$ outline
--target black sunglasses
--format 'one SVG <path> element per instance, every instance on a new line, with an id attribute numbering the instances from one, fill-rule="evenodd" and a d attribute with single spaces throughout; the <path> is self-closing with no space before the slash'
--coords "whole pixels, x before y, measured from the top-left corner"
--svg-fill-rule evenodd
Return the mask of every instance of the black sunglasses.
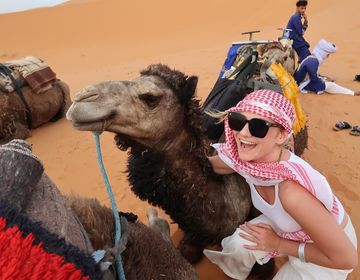
<path id="1" fill-rule="evenodd" d="M 249 131 L 252 136 L 259 138 L 264 138 L 267 134 L 268 131 L 270 127 L 279 127 L 279 125 L 277 124 L 268 122 L 262 119 L 255 118 L 248 120 L 245 116 L 240 113 L 236 112 L 229 112 L 228 115 L 228 121 L 229 127 L 233 130 L 237 131 L 241 131 L 245 126 L 248 122 L 249 127 Z"/>

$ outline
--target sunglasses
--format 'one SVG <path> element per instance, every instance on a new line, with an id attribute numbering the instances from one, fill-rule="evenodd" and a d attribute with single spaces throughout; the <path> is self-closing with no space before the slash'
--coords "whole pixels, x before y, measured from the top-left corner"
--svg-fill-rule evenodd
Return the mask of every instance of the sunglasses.
<path id="1" fill-rule="evenodd" d="M 248 122 L 248 126 L 250 134 L 255 137 L 260 138 L 264 138 L 267 134 L 268 131 L 270 127 L 279 127 L 279 125 L 274 123 L 271 123 L 262 119 L 257 118 L 253 118 L 249 120 L 243 115 L 241 113 L 235 112 L 229 112 L 228 115 L 228 123 L 230 128 L 235 131 L 241 131 L 245 126 Z"/>

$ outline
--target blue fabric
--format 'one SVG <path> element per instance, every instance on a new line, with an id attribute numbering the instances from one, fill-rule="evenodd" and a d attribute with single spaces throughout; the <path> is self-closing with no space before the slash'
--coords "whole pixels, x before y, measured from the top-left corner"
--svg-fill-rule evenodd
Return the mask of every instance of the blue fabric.
<path id="1" fill-rule="evenodd" d="M 310 55 L 311 55 L 311 53 L 308 47 L 306 46 L 301 46 L 303 47 L 299 47 L 295 48 L 293 47 L 297 53 L 299 60 L 299 62 L 301 62 L 307 57 Z"/>
<path id="2" fill-rule="evenodd" d="M 232 45 L 229 50 L 221 71 L 219 75 L 219 77 L 222 77 L 225 71 L 231 68 L 236 59 L 238 48 L 239 50 L 240 45 Z"/>
<path id="3" fill-rule="evenodd" d="M 301 16 L 300 14 L 296 12 L 289 20 L 286 28 L 292 30 L 289 34 L 289 38 L 293 40 L 293 47 L 297 53 L 299 57 L 300 62 L 301 61 L 306 57 L 311 54 L 310 50 L 309 49 L 310 46 L 308 42 L 303 38 L 304 28 L 301 20 Z"/>
<path id="4" fill-rule="evenodd" d="M 319 77 L 317 73 L 319 66 L 319 62 L 317 58 L 312 56 L 308 56 L 302 63 L 299 68 L 294 75 L 296 81 L 300 86 L 300 83 L 304 81 L 306 74 L 308 74 L 310 79 L 310 83 L 303 89 L 310 91 L 316 92 L 320 92 L 325 90 L 325 82 L 320 78 Z"/>

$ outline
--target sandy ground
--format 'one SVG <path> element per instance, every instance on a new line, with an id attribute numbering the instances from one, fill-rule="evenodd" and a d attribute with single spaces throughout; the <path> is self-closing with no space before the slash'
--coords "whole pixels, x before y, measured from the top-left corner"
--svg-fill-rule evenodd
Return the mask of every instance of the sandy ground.
<path id="1" fill-rule="evenodd" d="M 284 27 L 295 8 L 292 1 L 281 0 L 275 1 L 258 0 L 254 6 L 252 1 L 195 1 L 185 0 L 176 2 L 163 0 L 152 1 L 74 0 L 59 6 L 0 16 L 0 23 L 3 27 L 0 49 L 0 59 L 5 61 L 29 55 L 38 56 L 50 65 L 60 78 L 70 85 L 72 98 L 84 86 L 100 81 L 117 79 L 122 80 L 136 77 L 139 71 L 152 63 L 162 62 L 187 74 L 199 75 L 198 95 L 203 100 L 211 90 L 231 42 L 248 39 L 240 34 L 245 31 L 260 29 L 262 33 L 255 35 L 255 39 L 274 39 L 280 35 L 276 27 Z M 309 147 L 304 158 L 326 176 L 351 217 L 356 228 L 360 233 L 360 206 L 359 202 L 360 172 L 360 137 L 351 136 L 345 131 L 334 133 L 331 128 L 337 120 L 346 120 L 355 125 L 360 125 L 360 98 L 326 94 L 319 96 L 310 94 L 301 96 L 301 102 L 309 117 Z M 32 143 L 35 152 L 45 163 L 46 171 L 64 193 L 74 192 L 85 196 L 96 197 L 108 205 L 108 200 L 96 160 L 94 141 L 91 134 L 74 130 L 69 122 L 64 119 L 55 123 L 47 124 L 34 130 L 28 141 Z M 355 0 L 339 1 L 329 0 L 324 7 L 323 1 L 311 1 L 308 9 L 309 27 L 306 37 L 313 47 L 321 37 L 334 42 L 338 48 L 338 53 L 325 62 L 321 69 L 321 74 L 334 77 L 339 84 L 359 90 L 360 84 L 351 80 L 360 72 L 360 23 L 357 12 L 360 7 L 360 2 Z M 137 198 L 131 193 L 125 174 L 127 154 L 116 149 L 112 135 L 106 133 L 101 137 L 104 160 L 120 209 L 137 213 L 141 220 L 146 222 L 145 213 L 148 205 Z M 203 259 L 196 267 L 202 279 L 229 279 L 213 265 Z M 174 240 L 178 240 L 180 234 L 176 225 L 172 224 L 171 229 Z M 350 279 L 360 279 L 360 268 L 352 273 Z"/>

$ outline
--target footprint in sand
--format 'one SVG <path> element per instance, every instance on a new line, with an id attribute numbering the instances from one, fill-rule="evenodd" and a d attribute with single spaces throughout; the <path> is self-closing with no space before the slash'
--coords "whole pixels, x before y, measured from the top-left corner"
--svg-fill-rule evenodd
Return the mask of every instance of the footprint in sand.
<path id="1" fill-rule="evenodd" d="M 327 178 L 334 191 L 339 194 L 339 193 L 343 193 L 343 197 L 351 201 L 359 201 L 359 195 L 355 192 L 346 187 L 346 185 L 342 184 L 338 178 L 333 175 L 329 174 L 328 173 Z"/>

